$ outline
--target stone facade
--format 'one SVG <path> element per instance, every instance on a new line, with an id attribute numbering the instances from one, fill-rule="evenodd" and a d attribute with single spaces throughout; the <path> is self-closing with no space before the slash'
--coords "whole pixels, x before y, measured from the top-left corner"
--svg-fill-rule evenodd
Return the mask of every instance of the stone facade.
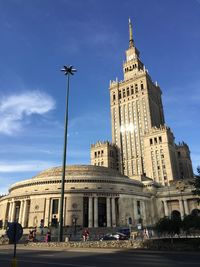
<path id="1" fill-rule="evenodd" d="M 150 130 L 144 137 L 144 156 L 146 175 L 148 177 L 153 177 L 153 180 L 164 185 L 169 185 L 170 181 L 175 180 L 179 177 L 178 159 L 177 154 L 176 146 L 174 142 L 174 138 L 173 134 L 169 128 L 165 126 L 158 127 L 160 128 L 155 127 Z"/>
<path id="2" fill-rule="evenodd" d="M 165 125 L 165 121 L 162 100 L 162 92 L 157 82 L 153 82 L 148 72 L 140 58 L 140 52 L 136 47 L 133 38 L 132 25 L 129 20 L 129 47 L 126 51 L 126 58 L 123 64 L 123 68 L 124 80 L 120 81 L 116 80 L 110 82 L 110 101 L 112 132 L 112 142 L 118 149 L 118 169 L 124 174 L 133 179 L 141 180 L 144 175 L 166 186 L 171 180 L 182 179 L 188 179 L 193 177 L 192 165 L 188 146 L 184 143 L 181 145 L 175 145 L 174 138 L 172 131 Z M 91 156 L 91 164 L 95 163 Z M 102 165 L 106 164 L 106 160 L 104 160 Z M 93 151 L 95 145 L 91 146 Z"/>
<path id="3" fill-rule="evenodd" d="M 198 202 L 191 193 L 191 188 L 189 184 L 178 181 L 170 186 L 163 186 L 151 180 L 147 179 L 142 182 L 131 179 L 114 170 L 104 167 L 88 165 L 67 166 L 66 175 L 64 205 L 64 226 L 73 226 L 73 219 L 76 218 L 76 225 L 83 227 L 95 228 L 102 227 L 129 227 L 131 222 L 131 227 L 136 228 L 139 222 L 145 227 L 154 225 L 162 216 L 169 216 L 175 210 L 179 212 L 182 217 L 187 214 L 191 213 L 194 209 L 199 209 Z M 55 218 L 59 222 L 59 213 L 62 169 L 60 166 L 43 171 L 31 179 L 16 183 L 11 186 L 9 190 L 9 194 L 0 198 L 0 220 L 5 228 L 8 222 L 18 221 L 25 228 L 39 226 L 43 220 L 44 226 L 49 227 Z"/>
<path id="4" fill-rule="evenodd" d="M 100 166 L 104 166 L 110 168 L 115 169 L 119 171 L 120 170 L 119 157 L 118 159 L 119 153 L 118 147 L 114 144 L 112 144 L 108 141 L 102 142 L 100 141 L 95 144 L 92 144 L 91 147 L 91 164 L 93 165 Z"/>
<path id="5" fill-rule="evenodd" d="M 182 142 L 177 145 L 176 144 L 176 148 L 178 155 L 178 159 L 180 175 L 181 179 L 186 179 L 188 177 L 192 177 L 193 172 L 192 165 L 190 157 L 190 152 L 189 148 L 187 144 L 183 142 Z"/>
<path id="6" fill-rule="evenodd" d="M 87 227 L 97 227 L 101 226 L 116 227 L 118 224 L 122 226 L 127 224 L 128 217 L 135 218 L 135 224 L 138 219 L 134 212 L 134 206 L 137 200 L 142 204 L 150 201 L 149 192 L 143 192 L 143 183 L 131 180 L 127 177 L 114 170 L 108 168 L 88 165 L 81 166 L 71 166 L 67 167 L 65 188 L 64 211 L 64 226 L 72 226 L 73 222 L 73 218 L 76 218 L 76 224 Z M 9 222 L 18 221 L 24 227 L 30 227 L 39 226 L 42 220 L 44 220 L 44 226 L 48 226 L 52 224 L 52 219 L 55 218 L 59 221 L 60 190 L 61 188 L 61 167 L 57 167 L 45 171 L 36 176 L 31 179 L 16 183 L 9 190 L 9 194 L 0 199 L 0 218 L 4 223 Z M 150 221 L 145 219 L 144 223 L 149 225 Z M 131 210 L 127 209 L 131 200 Z M 143 209 L 141 216 L 146 217 Z"/>
<path id="7" fill-rule="evenodd" d="M 126 60 L 123 65 L 124 81 L 111 81 L 110 86 L 111 120 L 112 124 L 112 142 L 98 142 L 91 146 L 91 165 L 67 166 L 66 174 L 63 218 L 64 226 L 73 226 L 74 220 L 78 226 L 91 228 L 106 227 L 137 227 L 139 223 L 144 227 L 151 226 L 164 216 L 170 216 L 175 211 L 179 213 L 182 218 L 200 208 L 197 201 L 191 193 L 192 188 L 186 180 L 193 177 L 189 148 L 184 142 L 176 146 L 172 131 L 165 125 L 160 86 L 152 81 L 139 56 L 139 51 L 134 45 L 131 22 L 129 22 L 129 30 L 130 36 L 129 47 L 126 53 Z M 31 179 L 13 184 L 9 190 L 9 194 L 0 198 L 0 225 L 6 228 L 7 222 L 17 221 L 25 228 L 43 225 L 47 227 L 60 220 L 59 216 L 61 187 L 62 167 L 56 167 L 43 171 Z"/>

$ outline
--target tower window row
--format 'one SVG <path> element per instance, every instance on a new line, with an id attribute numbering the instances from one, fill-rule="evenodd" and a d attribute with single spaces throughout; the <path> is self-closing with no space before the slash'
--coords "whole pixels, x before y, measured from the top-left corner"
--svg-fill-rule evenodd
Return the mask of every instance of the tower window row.
<path id="1" fill-rule="evenodd" d="M 103 150 L 99 151 L 101 150 L 97 151 L 95 151 L 94 154 L 95 159 L 97 157 L 103 156 L 104 152 Z"/>
<path id="2" fill-rule="evenodd" d="M 127 72 L 132 70 L 136 68 L 137 68 L 137 64 L 134 64 L 130 66 L 125 68 L 124 71 Z"/>
<path id="3" fill-rule="evenodd" d="M 136 94 L 140 91 L 138 90 L 144 90 L 144 86 L 142 82 L 140 85 L 140 89 L 139 86 L 136 82 L 136 84 L 133 85 L 135 86 L 131 85 L 131 86 L 126 88 L 125 90 L 125 88 L 121 90 L 119 90 L 118 99 L 119 99 L 130 96 L 131 95 Z M 116 99 L 116 95 L 114 92 L 113 97 L 113 101 L 117 100 Z"/>
<path id="4" fill-rule="evenodd" d="M 158 143 L 162 143 L 162 138 L 160 135 L 157 139 L 157 137 L 151 138 L 149 139 L 150 143 L 150 145 L 154 145 L 152 144 L 157 145 Z"/>

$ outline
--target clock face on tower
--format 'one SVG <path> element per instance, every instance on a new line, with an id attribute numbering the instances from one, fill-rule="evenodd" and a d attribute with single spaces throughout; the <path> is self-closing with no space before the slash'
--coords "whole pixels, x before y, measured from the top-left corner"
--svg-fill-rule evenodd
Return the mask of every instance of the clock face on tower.
<path id="1" fill-rule="evenodd" d="M 132 60 L 134 57 L 135 56 L 132 55 L 128 56 L 128 61 Z"/>

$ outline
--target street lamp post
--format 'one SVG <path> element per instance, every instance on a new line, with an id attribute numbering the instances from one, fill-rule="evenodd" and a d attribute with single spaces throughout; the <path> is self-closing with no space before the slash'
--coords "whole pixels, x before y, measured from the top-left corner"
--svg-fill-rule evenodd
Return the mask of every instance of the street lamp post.
<path id="1" fill-rule="evenodd" d="M 64 197 L 65 178 L 66 159 L 67 141 L 68 120 L 68 109 L 69 95 L 70 79 L 70 75 L 73 75 L 76 70 L 72 66 L 66 67 L 68 66 L 63 66 L 63 69 L 61 69 L 67 77 L 67 84 L 66 103 L 65 122 L 64 138 L 64 142 L 63 159 L 62 171 L 61 190 L 61 199 L 59 215 L 60 221 L 59 226 L 59 230 L 58 241 L 61 242 L 63 241 L 63 215 Z"/>

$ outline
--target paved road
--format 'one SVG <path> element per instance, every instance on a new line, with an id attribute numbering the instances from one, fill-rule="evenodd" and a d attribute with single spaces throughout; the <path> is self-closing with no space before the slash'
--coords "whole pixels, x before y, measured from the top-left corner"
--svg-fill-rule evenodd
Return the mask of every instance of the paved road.
<path id="1" fill-rule="evenodd" d="M 200 253 L 184 252 L 160 252 L 128 250 L 98 249 L 89 249 L 91 250 L 83 249 L 69 249 L 64 251 L 47 250 L 23 249 L 19 249 L 17 253 L 18 255 L 18 267 L 53 267 L 51 266 L 60 267 L 114 267 L 118 266 L 123 267 L 136 266 L 163 267 L 161 266 L 170 267 L 200 266 Z M 0 267 L 11 267 L 12 249 L 3 249 L 0 246 Z"/>

